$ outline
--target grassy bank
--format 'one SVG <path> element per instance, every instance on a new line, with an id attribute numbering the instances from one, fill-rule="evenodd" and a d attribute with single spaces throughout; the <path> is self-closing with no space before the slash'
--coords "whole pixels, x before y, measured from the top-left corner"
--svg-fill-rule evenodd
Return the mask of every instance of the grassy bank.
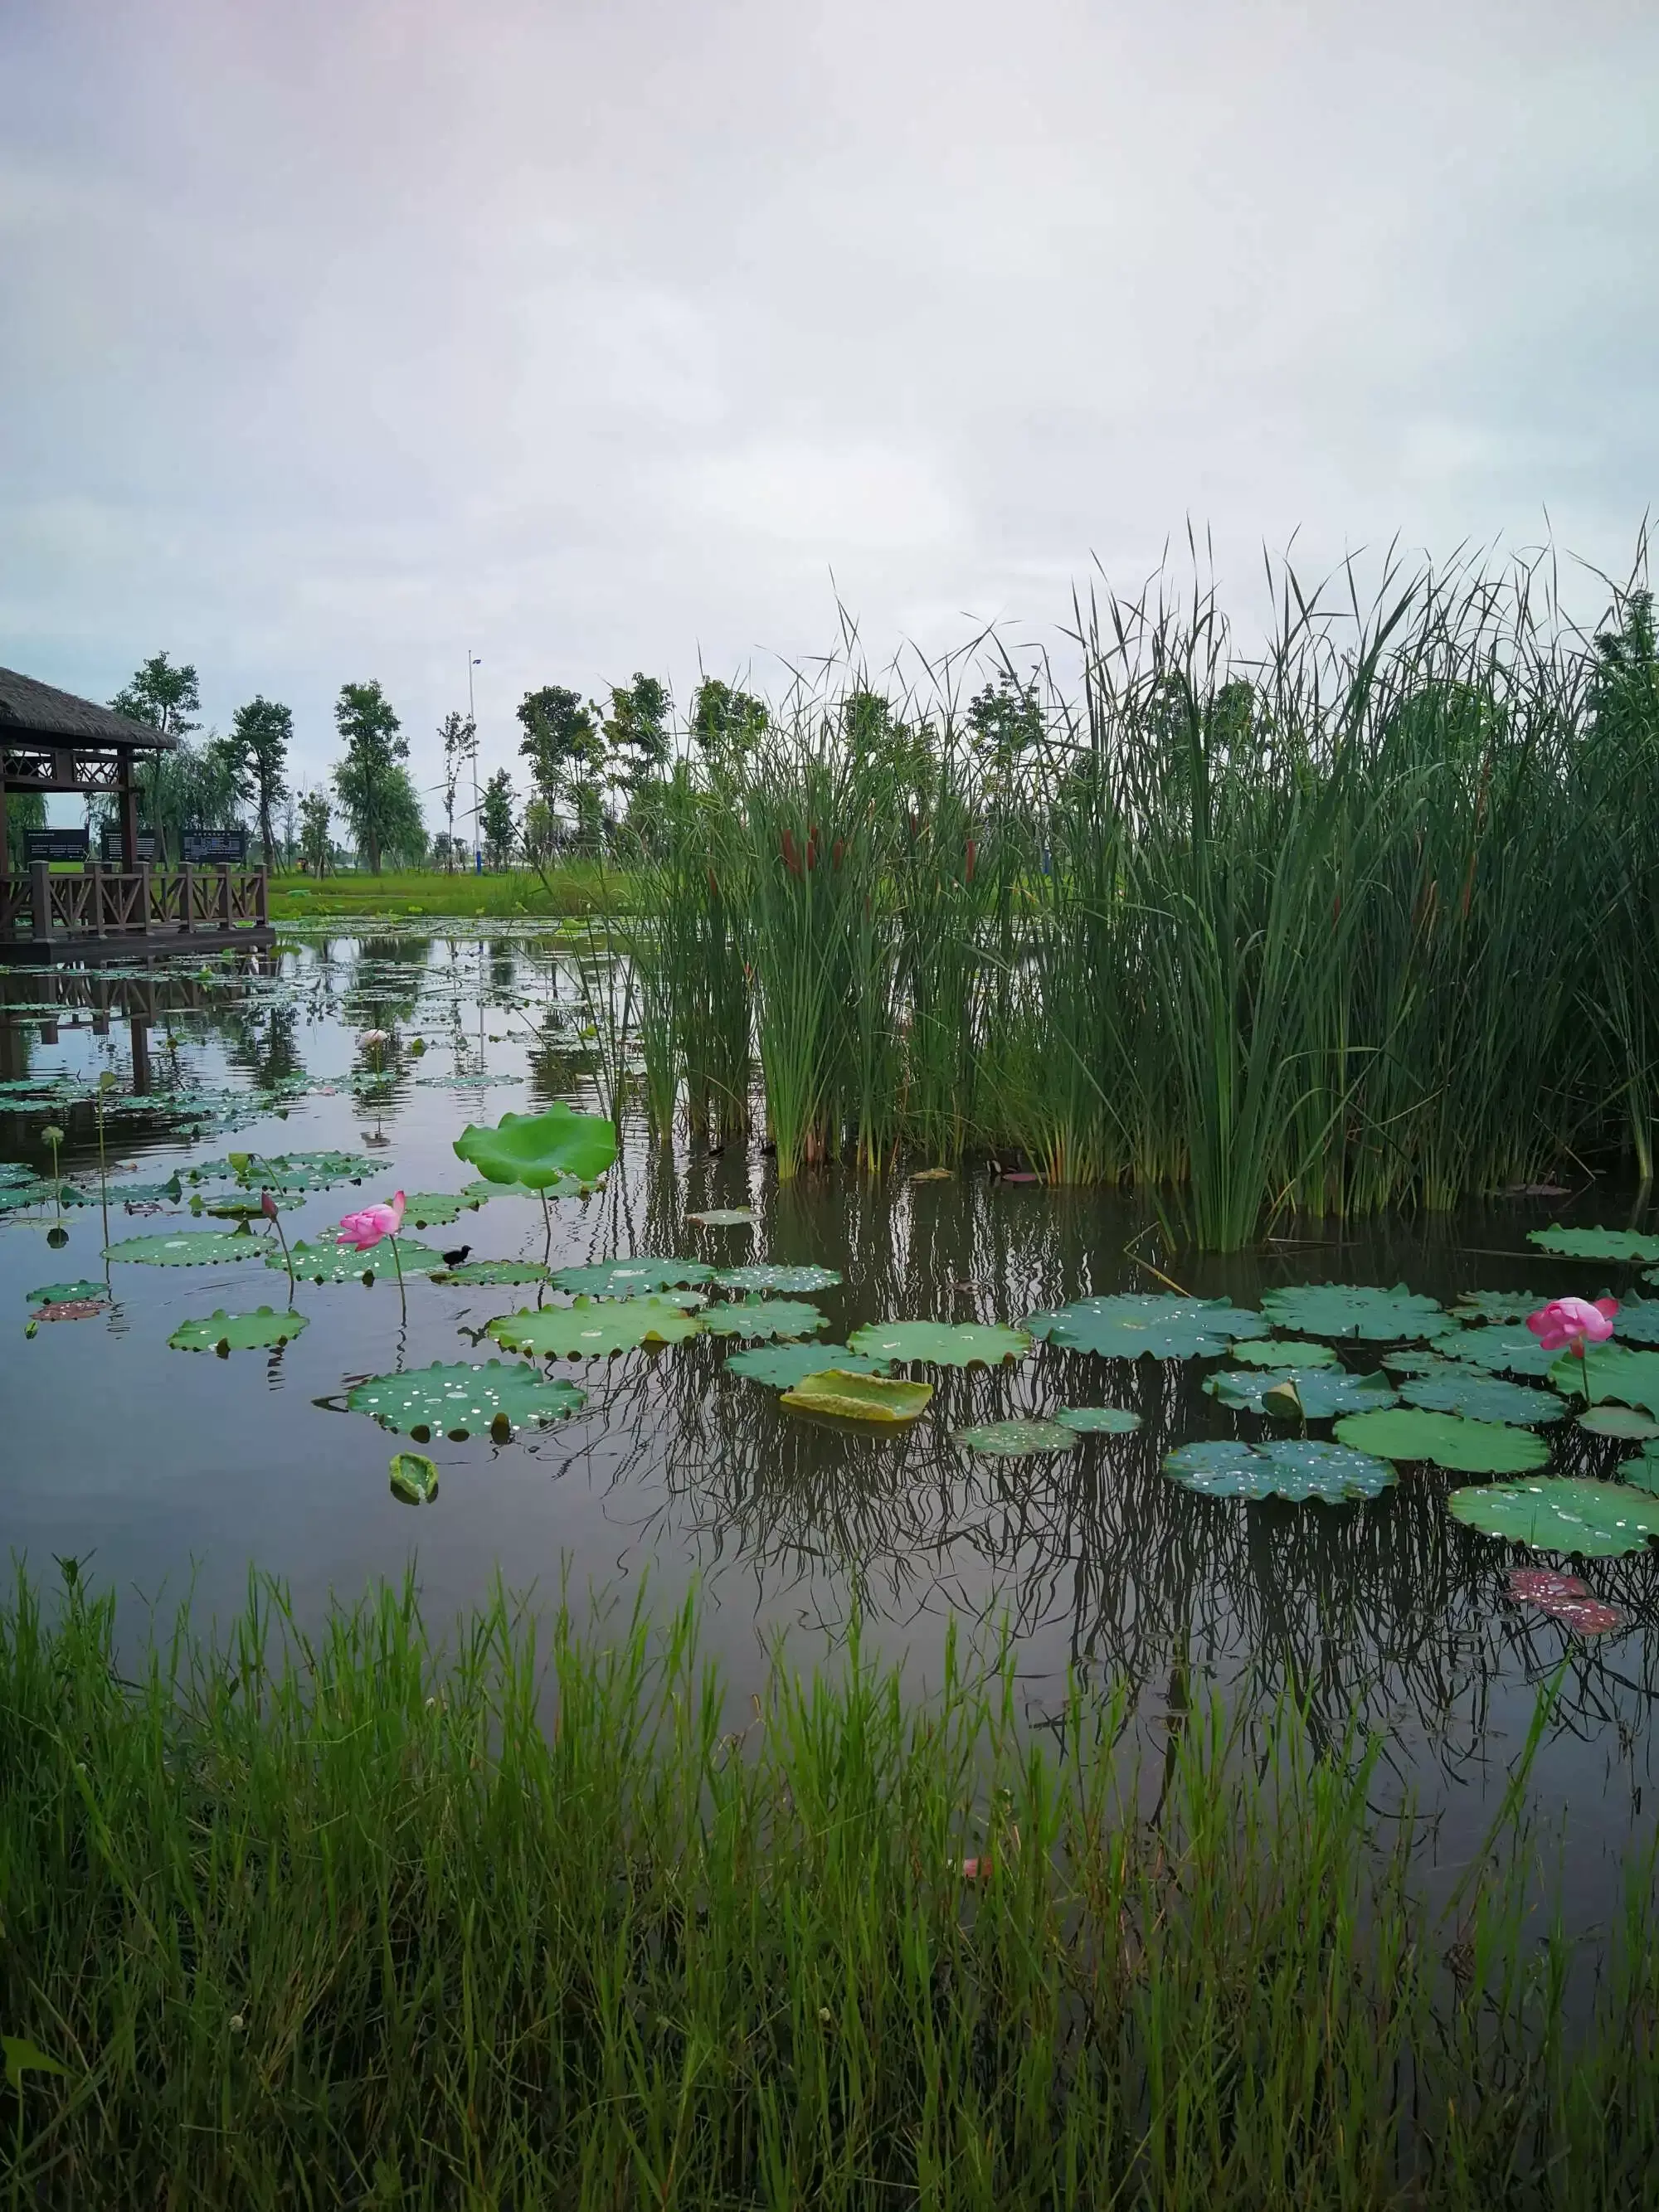
<path id="1" fill-rule="evenodd" d="M 517 869 L 480 874 L 424 870 L 337 874 L 319 878 L 289 874 L 272 878 L 270 888 L 270 917 L 277 921 L 328 917 L 512 918 L 589 914 L 613 910 L 625 900 L 626 883 L 614 866 L 603 871 L 597 863 L 574 860 L 550 869 L 545 881 L 534 870 Z"/>
<path id="2" fill-rule="evenodd" d="M 1121 1713 L 1079 1701 L 1065 1731 L 1022 1741 L 1006 1683 L 956 1674 L 924 1710 L 867 1668 L 805 1686 L 780 1670 L 752 1710 L 725 1711 L 687 1620 L 586 1642 L 562 1622 L 541 1652 L 502 1606 L 464 1625 L 440 1668 L 410 1599 L 387 1595 L 308 1644 L 289 1634 L 267 1592 L 214 1652 L 179 1631 L 129 1683 L 114 1663 L 111 1607 L 78 1595 L 47 1618 L 26 1585 L 0 1618 L 0 2027 L 65 2069 L 23 2072 L 0 2124 L 4 2202 L 34 2204 L 887 2206 L 1602 2207 L 1644 2201 L 1659 2141 L 1650 1868 L 1637 1870 L 1581 2033 L 1565 2027 L 1567 1947 L 1525 1917 L 1514 1834 L 1503 1835 L 1451 1929 L 1415 1906 L 1403 1832 L 1367 1809 L 1376 1778 L 1364 1753 L 1319 1760 L 1287 1721 L 1243 1759 L 1212 1719 L 1175 1733 L 1155 1817 L 1120 1798 L 1109 1754 Z"/>

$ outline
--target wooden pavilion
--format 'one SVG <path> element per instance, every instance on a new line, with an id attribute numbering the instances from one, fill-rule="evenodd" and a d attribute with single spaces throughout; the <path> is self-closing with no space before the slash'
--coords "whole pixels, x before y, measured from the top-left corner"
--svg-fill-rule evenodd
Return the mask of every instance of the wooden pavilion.
<path id="1" fill-rule="evenodd" d="M 12 671 L 0 669 L 0 962 L 88 960 L 222 945 L 230 932 L 240 944 L 270 940 L 265 870 L 243 867 L 151 867 L 141 858 L 136 775 L 138 756 L 174 750 L 178 740 L 154 728 Z M 8 832 L 8 793 L 71 793 L 115 799 L 121 844 L 120 868 L 105 869 L 90 853 L 79 873 L 54 870 L 50 859 L 35 858 L 23 872 L 11 872 Z"/>

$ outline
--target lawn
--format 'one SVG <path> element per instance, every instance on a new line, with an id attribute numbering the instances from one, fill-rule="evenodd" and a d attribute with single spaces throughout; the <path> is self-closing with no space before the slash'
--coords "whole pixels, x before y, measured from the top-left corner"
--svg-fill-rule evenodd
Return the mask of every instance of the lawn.
<path id="1" fill-rule="evenodd" d="M 589 860 L 564 862 L 550 870 L 546 884 L 533 870 L 513 870 L 482 873 L 428 870 L 331 874 L 320 879 L 296 874 L 273 875 L 269 886 L 271 920 L 289 921 L 313 917 L 428 915 L 432 917 L 507 918 L 580 915 L 617 909 L 626 878 Z"/>

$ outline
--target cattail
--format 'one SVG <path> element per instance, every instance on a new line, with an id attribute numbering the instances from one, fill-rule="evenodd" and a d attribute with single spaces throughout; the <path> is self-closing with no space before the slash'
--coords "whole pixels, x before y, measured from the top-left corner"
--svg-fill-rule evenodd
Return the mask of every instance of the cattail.
<path id="1" fill-rule="evenodd" d="M 718 899 L 720 896 L 720 889 L 715 873 L 711 867 L 707 870 L 707 879 L 711 897 Z"/>
<path id="2" fill-rule="evenodd" d="M 846 840 L 838 836 L 835 841 L 832 848 L 832 868 L 838 872 L 842 866 L 846 849 Z"/>
<path id="3" fill-rule="evenodd" d="M 781 844 L 782 856 L 790 872 L 798 877 L 802 873 L 799 854 L 792 830 L 786 829 L 782 835 Z"/>
<path id="4" fill-rule="evenodd" d="M 973 882 L 976 855 L 976 842 L 970 837 L 966 843 L 965 883 L 970 885 Z"/>
<path id="5" fill-rule="evenodd" d="M 815 867 L 818 842 L 818 831 L 816 823 L 810 826 L 806 847 L 805 860 L 808 871 Z"/>

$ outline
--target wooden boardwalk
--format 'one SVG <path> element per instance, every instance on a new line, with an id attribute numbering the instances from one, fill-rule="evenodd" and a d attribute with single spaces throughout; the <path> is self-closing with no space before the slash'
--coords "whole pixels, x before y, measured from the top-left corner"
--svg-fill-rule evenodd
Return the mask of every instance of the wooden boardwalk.
<path id="1" fill-rule="evenodd" d="M 56 871 L 39 861 L 24 874 L 0 876 L 0 963 L 82 963 L 271 943 L 264 869 L 191 866 L 106 870 L 92 864 L 80 872 Z"/>

